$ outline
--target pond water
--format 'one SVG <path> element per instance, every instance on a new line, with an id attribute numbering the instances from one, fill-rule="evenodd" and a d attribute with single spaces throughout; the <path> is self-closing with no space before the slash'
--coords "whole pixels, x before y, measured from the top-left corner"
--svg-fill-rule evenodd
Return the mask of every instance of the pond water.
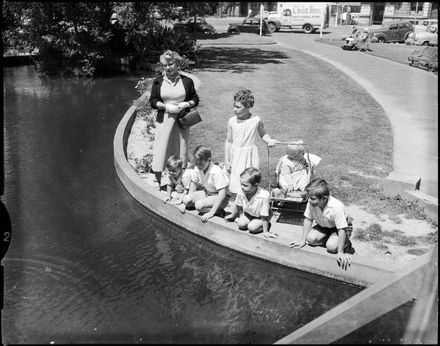
<path id="1" fill-rule="evenodd" d="M 163 220 L 134 201 L 119 182 L 113 164 L 113 136 L 118 123 L 136 96 L 134 87 L 140 76 L 128 73 L 86 82 L 61 79 L 42 80 L 32 66 L 4 67 L 5 187 L 2 199 L 8 210 L 12 223 L 12 243 L 2 263 L 4 267 L 4 308 L 2 312 L 3 343 L 273 343 L 359 292 L 361 288 L 254 259 L 215 245 Z M 378 333 L 377 323 L 343 342 L 374 340 L 398 340 L 408 309 L 390 315 L 384 328 L 389 334 Z"/>

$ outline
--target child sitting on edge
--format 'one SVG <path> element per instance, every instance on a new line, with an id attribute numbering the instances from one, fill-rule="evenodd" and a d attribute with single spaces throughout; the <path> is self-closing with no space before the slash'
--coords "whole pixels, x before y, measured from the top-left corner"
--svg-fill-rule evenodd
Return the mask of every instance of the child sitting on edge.
<path id="1" fill-rule="evenodd" d="M 330 195 L 329 187 L 326 181 L 318 178 L 311 181 L 306 188 L 308 199 L 307 207 L 304 213 L 303 240 L 300 242 L 294 242 L 289 245 L 294 248 L 302 248 L 307 244 L 313 246 L 325 246 L 328 252 L 337 254 L 337 263 L 341 268 L 346 270 L 351 263 L 349 254 L 348 253 L 351 249 L 351 241 L 349 240 L 352 230 L 352 218 L 349 217 L 342 202 Z"/>
<path id="2" fill-rule="evenodd" d="M 320 162 L 321 158 L 316 155 L 306 153 L 306 150 L 302 140 L 297 141 L 286 146 L 286 154 L 279 159 L 276 169 L 277 180 L 279 188 L 274 189 L 273 192 L 274 197 L 283 198 L 302 198 L 306 197 L 305 188 L 310 181 L 315 167 Z"/>
<path id="3" fill-rule="evenodd" d="M 191 175 L 191 182 L 188 194 L 182 199 L 186 207 L 193 206 L 200 212 L 206 212 L 201 216 L 202 222 L 206 222 L 215 215 L 224 217 L 224 209 L 228 203 L 228 198 L 227 189 L 229 181 L 224 172 L 220 167 L 212 162 L 211 158 L 212 154 L 209 148 L 200 145 L 193 151 L 193 159 L 195 166 Z"/>
<path id="4" fill-rule="evenodd" d="M 167 162 L 166 167 L 162 174 L 161 181 L 162 186 L 166 186 L 167 192 L 167 197 L 162 201 L 165 203 L 169 202 L 172 204 L 177 205 L 180 210 L 184 210 L 185 206 L 183 203 L 183 198 L 188 192 L 190 186 L 191 176 L 191 171 L 190 167 L 185 170 L 182 169 L 182 159 L 176 155 L 173 155 L 168 158 Z"/>
<path id="5" fill-rule="evenodd" d="M 249 230 L 249 233 L 256 234 L 263 232 L 268 232 L 270 227 L 269 219 L 270 213 L 270 195 L 268 191 L 259 186 L 261 179 L 261 175 L 258 169 L 253 167 L 249 167 L 242 172 L 240 176 L 241 190 L 237 194 L 235 202 L 236 207 L 231 214 L 225 217 L 225 221 L 233 221 L 239 216 L 237 222 L 239 230 Z"/>

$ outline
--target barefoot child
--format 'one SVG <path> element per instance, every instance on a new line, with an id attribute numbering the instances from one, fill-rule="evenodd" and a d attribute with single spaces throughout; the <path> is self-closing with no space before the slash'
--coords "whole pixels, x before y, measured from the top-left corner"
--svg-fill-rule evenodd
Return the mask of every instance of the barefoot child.
<path id="1" fill-rule="evenodd" d="M 240 176 L 241 186 L 241 190 L 237 195 L 235 203 L 236 203 L 236 209 L 229 215 L 225 217 L 225 221 L 233 221 L 238 217 L 237 223 L 240 230 L 249 230 L 249 233 L 256 234 L 263 232 L 268 232 L 270 227 L 269 221 L 270 209 L 270 196 L 268 191 L 259 186 L 261 179 L 261 175 L 257 169 L 253 167 L 246 168 Z"/>
<path id="2" fill-rule="evenodd" d="M 209 148 L 200 145 L 196 147 L 193 153 L 193 158 L 195 166 L 192 173 L 190 186 L 188 194 L 184 197 L 183 201 L 186 206 L 194 206 L 199 212 L 206 212 L 201 216 L 202 222 L 206 222 L 215 215 L 223 216 L 225 207 L 227 206 L 228 200 L 227 188 L 228 186 L 228 179 L 221 168 L 212 162 L 211 158 L 212 154 Z"/>
<path id="3" fill-rule="evenodd" d="M 270 147 L 275 146 L 277 141 L 273 139 L 266 132 L 262 121 L 260 117 L 250 113 L 250 109 L 254 106 L 254 97 L 249 89 L 241 89 L 234 96 L 234 106 L 233 110 L 235 115 L 229 119 L 227 126 L 227 133 L 225 143 L 225 168 L 230 174 L 230 178 L 229 191 L 234 194 L 240 192 L 240 175 L 247 167 L 254 167 L 259 170 L 259 162 L 258 149 L 254 142 L 258 134 Z"/>
<path id="4" fill-rule="evenodd" d="M 184 209 L 184 205 L 182 205 L 184 196 L 187 195 L 189 189 L 191 176 L 191 171 L 190 167 L 185 170 L 182 169 L 182 159 L 176 155 L 171 155 L 167 161 L 166 168 L 162 174 L 161 180 L 162 186 L 166 186 L 167 192 L 167 197 L 162 201 L 165 203 L 170 202 L 170 203 L 178 206 L 180 210 Z"/>
<path id="5" fill-rule="evenodd" d="M 312 246 L 325 246 L 328 252 L 337 254 L 337 263 L 342 269 L 346 269 L 350 264 L 350 256 L 347 252 L 351 249 L 351 243 L 349 239 L 352 230 L 351 219 L 348 215 L 342 202 L 330 195 L 329 187 L 325 180 L 317 178 L 313 180 L 307 185 L 306 190 L 308 197 L 308 201 L 306 209 L 304 213 L 303 240 L 299 243 L 290 243 L 293 248 L 301 248 L 308 244 Z"/>

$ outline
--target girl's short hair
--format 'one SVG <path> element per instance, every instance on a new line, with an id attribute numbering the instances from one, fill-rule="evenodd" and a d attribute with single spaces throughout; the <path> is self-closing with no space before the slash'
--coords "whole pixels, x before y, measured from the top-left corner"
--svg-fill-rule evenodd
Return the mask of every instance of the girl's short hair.
<path id="1" fill-rule="evenodd" d="M 169 170 L 183 169 L 182 168 L 182 159 L 176 155 L 173 155 L 169 157 L 166 164 L 166 168 Z"/>
<path id="2" fill-rule="evenodd" d="M 258 184 L 260 183 L 262 176 L 261 178 L 261 174 L 258 169 L 257 169 L 253 167 L 248 167 L 240 174 L 240 178 L 243 178 L 248 177 L 249 182 L 253 185 Z"/>
<path id="3" fill-rule="evenodd" d="M 200 145 L 196 147 L 193 152 L 193 156 L 194 160 L 202 160 L 207 161 L 211 158 L 212 154 L 210 149 L 202 145 Z"/>
<path id="4" fill-rule="evenodd" d="M 317 179 L 313 179 L 306 187 L 305 190 L 309 196 L 314 196 L 320 198 L 327 196 L 327 198 L 330 194 L 330 190 L 329 189 L 328 184 L 325 180 L 320 178 L 315 178 Z"/>
<path id="5" fill-rule="evenodd" d="M 252 108 L 254 105 L 254 97 L 249 89 L 240 89 L 234 96 L 234 102 L 239 102 L 243 104 L 246 108 Z"/>
<path id="6" fill-rule="evenodd" d="M 165 64 L 166 62 L 171 60 L 172 62 L 176 63 L 179 67 L 181 66 L 182 58 L 179 53 L 176 52 L 171 50 L 167 50 L 160 56 L 159 60 L 161 64 Z"/>

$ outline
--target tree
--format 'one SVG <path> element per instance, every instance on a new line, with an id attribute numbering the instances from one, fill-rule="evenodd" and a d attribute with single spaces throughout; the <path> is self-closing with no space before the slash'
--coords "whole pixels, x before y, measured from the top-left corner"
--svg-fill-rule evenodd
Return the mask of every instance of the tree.
<path id="1" fill-rule="evenodd" d="M 189 17 L 193 17 L 194 19 L 194 23 L 196 23 L 196 20 L 197 16 L 202 17 L 206 16 L 207 15 L 212 15 L 216 12 L 218 4 L 218 2 L 179 2 L 175 3 L 180 5 L 183 9 L 183 11 L 187 13 Z M 196 31 L 196 27 L 194 25 L 194 31 Z"/>
<path id="2" fill-rule="evenodd" d="M 124 37 L 124 44 L 126 50 L 130 45 L 134 46 L 142 61 L 149 50 L 174 49 L 181 53 L 186 52 L 188 57 L 195 54 L 195 41 L 180 33 L 175 33 L 173 29 L 161 25 L 155 17 L 155 13 L 159 12 L 163 18 L 171 18 L 176 15 L 179 6 L 192 15 L 204 15 L 212 12 L 213 3 L 134 2 L 17 2 L 3 1 L 3 36 L 4 50 L 19 46 L 23 52 L 25 44 L 30 51 L 36 47 L 39 51 L 39 55 L 37 67 L 42 74 L 88 76 L 93 76 L 97 67 L 102 66 L 107 57 L 111 56 L 111 49 L 118 50 L 123 50 L 119 37 Z"/>
<path id="3" fill-rule="evenodd" d="M 42 74 L 88 76 L 93 76 L 97 65 L 108 55 L 108 48 L 107 44 L 112 36 L 112 28 L 109 20 L 112 9 L 111 4 L 106 2 L 18 2 L 13 4 L 9 2 L 6 6 L 9 10 L 13 9 L 16 13 L 20 13 L 19 25 L 12 29 L 13 22 L 8 14 L 8 24 L 13 32 L 21 32 L 31 46 L 39 50 L 39 55 L 37 67 Z"/>
<path id="4" fill-rule="evenodd" d="M 2 6 L 3 19 L 2 22 L 2 31 L 3 53 L 13 52 L 14 53 L 24 53 L 32 51 L 33 47 L 31 47 L 29 39 L 24 30 L 26 22 L 24 17 L 25 11 L 25 7 L 22 3 L 7 1 L 3 1 Z"/>
<path id="5" fill-rule="evenodd" d="M 125 2 L 123 3 L 114 3 L 113 9 L 115 22 L 125 33 L 126 44 L 132 44 L 135 48 L 139 59 L 137 64 L 141 68 L 148 65 L 154 61 L 157 62 L 159 52 L 168 49 L 172 49 L 189 58 L 195 59 L 195 40 L 190 38 L 184 33 L 176 33 L 173 28 L 165 27 L 158 22 L 153 14 L 160 13 L 162 18 L 167 19 L 174 17 L 179 7 L 179 3 L 163 2 Z"/>

